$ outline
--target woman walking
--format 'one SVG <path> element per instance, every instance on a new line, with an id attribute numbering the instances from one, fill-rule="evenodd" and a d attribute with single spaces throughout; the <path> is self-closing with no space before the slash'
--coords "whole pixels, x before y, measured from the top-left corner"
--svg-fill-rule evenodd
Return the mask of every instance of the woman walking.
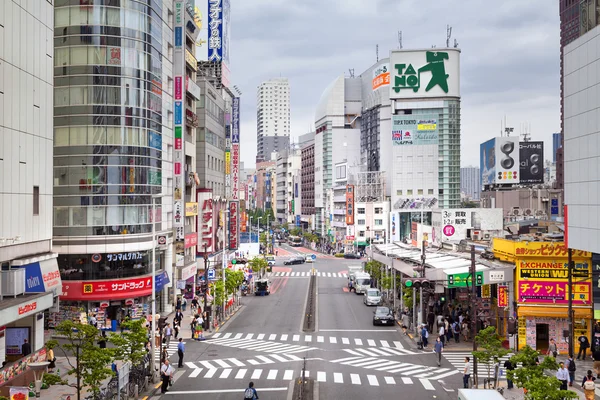
<path id="1" fill-rule="evenodd" d="M 594 400 L 595 398 L 595 379 L 593 376 L 592 370 L 588 370 L 586 375 L 583 379 L 582 386 L 584 391 L 585 397 L 586 400 Z"/>

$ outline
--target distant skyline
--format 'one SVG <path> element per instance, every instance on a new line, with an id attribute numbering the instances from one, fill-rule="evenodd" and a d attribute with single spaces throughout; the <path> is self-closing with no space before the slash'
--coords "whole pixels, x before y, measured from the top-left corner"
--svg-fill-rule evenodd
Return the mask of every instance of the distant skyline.
<path id="1" fill-rule="evenodd" d="M 296 142 L 299 135 L 309 132 L 313 126 L 315 107 L 323 91 L 336 77 L 353 69 L 357 76 L 376 62 L 376 45 L 379 45 L 379 59 L 387 58 L 390 50 L 398 48 L 398 29 L 403 31 L 403 49 L 445 47 L 447 23 L 453 28 L 451 44 L 456 37 L 461 51 L 462 138 L 461 143 L 461 166 L 479 165 L 479 144 L 490 138 L 499 136 L 506 115 L 507 126 L 515 128 L 513 136 L 520 133 L 519 128 L 524 122 L 530 126 L 531 140 L 544 140 L 547 149 L 552 149 L 552 133 L 560 131 L 559 54 L 559 26 L 558 3 L 545 0 L 507 0 L 501 3 L 491 3 L 474 0 L 454 0 L 426 7 L 418 0 L 401 0 L 391 4 L 382 0 L 365 1 L 353 0 L 307 0 L 293 4 L 283 0 L 253 0 L 253 2 L 232 2 L 231 59 L 232 82 L 242 90 L 241 139 L 241 158 L 248 167 L 254 165 L 256 154 L 256 89 L 262 81 L 283 76 L 289 79 L 291 95 L 291 140 Z M 308 29 L 309 26 L 320 26 L 318 30 Z"/>

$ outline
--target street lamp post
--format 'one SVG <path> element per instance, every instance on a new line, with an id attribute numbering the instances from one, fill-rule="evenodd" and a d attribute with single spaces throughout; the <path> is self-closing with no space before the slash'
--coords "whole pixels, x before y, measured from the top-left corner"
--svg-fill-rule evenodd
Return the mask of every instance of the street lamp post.
<path id="1" fill-rule="evenodd" d="M 153 240 L 152 249 L 152 290 L 151 294 L 152 310 L 152 329 L 151 346 L 152 368 L 152 378 L 153 382 L 156 382 L 157 375 L 156 374 L 157 369 L 156 366 L 155 354 L 156 350 L 155 338 L 156 330 L 156 269 L 156 246 L 157 242 L 156 237 L 156 228 L 155 224 L 156 220 L 156 199 L 161 198 L 164 194 L 156 194 L 152 196 L 152 236 Z"/>
<path id="2" fill-rule="evenodd" d="M 204 309 L 203 312 L 205 317 L 204 320 L 204 330 L 208 331 L 210 328 L 210 323 L 209 314 L 207 311 L 208 294 L 209 282 L 209 269 L 208 258 L 209 260 L 207 249 L 207 245 L 205 242 L 204 247 L 204 255 L 205 279 L 204 300 L 203 305 Z"/>
<path id="3" fill-rule="evenodd" d="M 222 271 L 223 294 L 222 313 L 223 317 L 225 317 L 226 301 L 226 288 L 225 284 L 226 280 L 225 277 L 225 273 L 227 266 L 226 237 L 226 233 L 228 225 L 228 214 L 231 212 L 227 209 L 228 210 L 224 210 L 224 217 L 223 238 Z"/>
<path id="4" fill-rule="evenodd" d="M 252 222 L 253 216 L 251 216 L 249 217 L 250 221 L 249 225 L 250 235 L 250 242 L 248 243 L 252 243 Z"/>
<path id="5" fill-rule="evenodd" d="M 267 255 L 270 254 L 268 250 L 269 248 L 269 221 L 270 215 L 267 215 L 266 235 L 266 253 Z"/>
<path id="6" fill-rule="evenodd" d="M 259 255 L 260 253 L 260 219 L 261 221 L 262 217 L 257 217 L 257 241 L 259 245 Z"/>

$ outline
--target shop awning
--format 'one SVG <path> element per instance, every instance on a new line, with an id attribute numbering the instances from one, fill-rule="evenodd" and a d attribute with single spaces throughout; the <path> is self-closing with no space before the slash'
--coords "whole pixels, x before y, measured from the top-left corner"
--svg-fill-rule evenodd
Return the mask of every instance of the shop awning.
<path id="1" fill-rule="evenodd" d="M 568 307 L 551 307 L 547 306 L 518 306 L 517 313 L 518 317 L 540 317 L 563 318 L 568 318 Z M 573 307 L 575 319 L 576 318 L 592 319 L 593 315 L 593 311 L 592 308 L 579 308 Z"/>
<path id="2" fill-rule="evenodd" d="M 53 292 L 55 296 L 61 294 L 61 278 L 55 254 L 49 256 L 13 261 L 13 267 L 25 269 L 26 280 L 25 293 L 38 293 Z"/>

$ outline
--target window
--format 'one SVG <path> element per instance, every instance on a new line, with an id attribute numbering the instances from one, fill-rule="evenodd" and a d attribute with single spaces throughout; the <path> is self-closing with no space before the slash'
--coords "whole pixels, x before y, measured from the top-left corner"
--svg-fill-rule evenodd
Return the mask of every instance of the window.
<path id="1" fill-rule="evenodd" d="M 418 189 L 417 193 L 418 195 L 422 195 L 423 193 L 423 189 Z"/>
<path id="2" fill-rule="evenodd" d="M 357 208 L 357 214 L 365 214 L 365 208 Z"/>
<path id="3" fill-rule="evenodd" d="M 375 214 L 383 214 L 383 208 L 381 207 L 375 207 Z"/>
<path id="4" fill-rule="evenodd" d="M 39 201 L 39 188 L 38 186 L 34 186 L 33 189 L 33 215 L 39 215 L 39 210 L 40 206 Z"/>
<path id="5" fill-rule="evenodd" d="M 359 231 L 358 234 L 359 237 L 364 237 L 365 235 L 365 231 Z"/>
<path id="6" fill-rule="evenodd" d="M 428 189 L 428 193 L 429 195 L 433 195 L 434 191 L 433 189 Z"/>
<path id="7" fill-rule="evenodd" d="M 384 225 L 383 224 L 383 220 L 381 219 L 375 219 L 374 221 L 376 226 Z"/>
<path id="8" fill-rule="evenodd" d="M 402 195 L 402 190 L 397 190 L 397 195 Z"/>
<path id="9" fill-rule="evenodd" d="M 407 195 L 412 195 L 413 194 L 413 190 L 412 189 L 408 189 L 410 190 L 407 190 Z"/>
<path id="10" fill-rule="evenodd" d="M 366 224 L 366 220 L 364 219 L 358 219 L 357 221 L 357 225 L 364 225 Z"/>

